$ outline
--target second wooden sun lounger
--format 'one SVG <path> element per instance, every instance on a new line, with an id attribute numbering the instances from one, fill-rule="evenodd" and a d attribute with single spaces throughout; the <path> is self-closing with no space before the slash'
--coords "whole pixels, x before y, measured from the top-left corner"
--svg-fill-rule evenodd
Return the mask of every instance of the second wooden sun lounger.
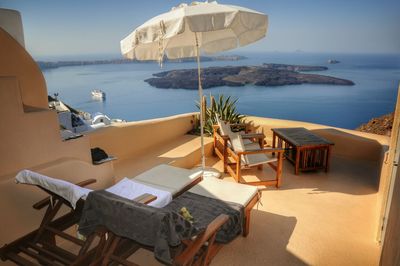
<path id="1" fill-rule="evenodd" d="M 107 241 L 101 245 L 91 263 L 93 265 L 107 265 L 114 263 L 125 265 L 136 265 L 126 259 L 140 248 L 151 250 L 157 259 L 166 264 L 181 265 L 208 265 L 223 245 L 216 243 L 217 233 L 230 218 L 224 214 L 218 214 L 214 211 L 215 217 L 205 226 L 204 230 L 197 226 L 202 224 L 203 218 L 196 215 L 199 220 L 193 224 L 185 219 L 175 211 L 179 204 L 173 204 L 176 200 L 180 202 L 179 197 L 171 202 L 172 206 L 164 208 L 155 208 L 134 202 L 105 191 L 97 191 L 89 194 L 79 225 L 81 233 L 88 236 L 102 232 L 102 240 L 107 235 Z M 195 197 L 195 204 L 200 207 L 203 203 Z M 232 239 L 238 234 L 233 232 Z"/>
<path id="2" fill-rule="evenodd" d="M 258 201 L 260 196 L 256 187 L 248 185 L 235 183 L 213 178 L 205 178 L 192 187 L 189 191 L 196 194 L 211 198 L 213 198 L 227 202 L 231 202 L 236 203 L 242 206 L 245 213 L 242 234 L 245 236 L 249 235 L 251 211 L 252 209 Z M 163 164 L 149 170 L 131 179 L 138 181 L 153 187 L 170 191 L 177 191 L 186 186 L 187 183 L 190 183 L 193 178 L 200 175 L 201 171 L 197 169 L 190 170 Z M 157 169 L 157 171 L 153 171 L 153 169 Z M 161 174 L 153 174 L 157 172 Z"/>

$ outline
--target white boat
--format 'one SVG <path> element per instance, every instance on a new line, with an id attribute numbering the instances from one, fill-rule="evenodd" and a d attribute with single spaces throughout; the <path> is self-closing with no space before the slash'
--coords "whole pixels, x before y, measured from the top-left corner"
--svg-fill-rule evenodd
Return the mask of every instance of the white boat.
<path id="1" fill-rule="evenodd" d="M 330 64 L 336 64 L 340 63 L 340 61 L 333 59 L 329 59 L 328 62 Z"/>
<path id="2" fill-rule="evenodd" d="M 106 97 L 105 91 L 104 93 L 103 91 L 96 89 L 92 90 L 91 93 L 92 97 L 98 99 L 103 99 L 103 101 Z"/>

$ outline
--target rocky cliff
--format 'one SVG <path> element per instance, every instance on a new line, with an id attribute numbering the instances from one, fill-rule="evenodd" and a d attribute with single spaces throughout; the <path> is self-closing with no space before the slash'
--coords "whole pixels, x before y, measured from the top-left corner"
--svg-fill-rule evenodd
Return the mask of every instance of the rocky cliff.
<path id="1" fill-rule="evenodd" d="M 377 134 L 382 135 L 390 135 L 391 133 L 394 117 L 394 113 L 389 113 L 391 114 L 384 115 L 380 117 L 371 119 L 370 121 L 358 127 L 356 130 L 364 132 Z"/>

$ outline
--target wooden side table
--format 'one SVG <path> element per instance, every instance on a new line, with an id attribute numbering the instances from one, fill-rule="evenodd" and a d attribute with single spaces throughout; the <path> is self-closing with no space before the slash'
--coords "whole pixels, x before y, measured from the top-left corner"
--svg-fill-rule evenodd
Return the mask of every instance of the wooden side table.
<path id="1" fill-rule="evenodd" d="M 325 169 L 325 172 L 328 172 L 331 153 L 331 147 L 335 144 L 319 136 L 304 128 L 273 128 L 273 140 L 272 147 L 285 148 L 285 157 L 295 165 L 295 174 L 298 175 L 300 171 L 304 171 L 321 169 Z"/>

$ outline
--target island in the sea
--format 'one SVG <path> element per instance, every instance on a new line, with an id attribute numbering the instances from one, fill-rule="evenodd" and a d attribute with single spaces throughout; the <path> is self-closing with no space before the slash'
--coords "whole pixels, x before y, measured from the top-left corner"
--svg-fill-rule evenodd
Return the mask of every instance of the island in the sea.
<path id="1" fill-rule="evenodd" d="M 327 70 L 327 67 L 319 66 L 290 65 L 280 64 L 264 64 L 260 66 L 241 66 L 211 67 L 205 68 L 201 70 L 202 85 L 204 89 L 220 86 L 243 86 L 247 84 L 252 84 L 258 86 L 280 86 L 307 83 L 312 84 L 347 85 L 354 85 L 353 81 L 324 75 L 305 73 L 301 72 L 314 71 L 320 71 Z M 184 69 L 180 70 L 172 70 L 153 74 L 153 78 L 144 80 L 151 85 L 158 88 L 167 88 L 198 89 L 197 81 L 198 79 L 197 73 L 197 69 Z"/>
<path id="2" fill-rule="evenodd" d="M 69 61 L 58 61 L 54 62 L 50 61 L 38 61 L 36 62 L 42 70 L 52 69 L 61 67 L 72 66 L 98 65 L 105 64 L 125 64 L 136 63 L 155 62 L 150 60 L 148 61 L 142 61 L 126 59 L 108 59 L 106 60 L 91 60 Z M 247 57 L 238 55 L 222 55 L 218 56 L 201 56 L 201 62 L 216 61 L 235 61 L 247 59 Z M 162 62 L 192 62 L 196 60 L 196 58 L 191 58 L 171 59 L 165 58 Z"/>

